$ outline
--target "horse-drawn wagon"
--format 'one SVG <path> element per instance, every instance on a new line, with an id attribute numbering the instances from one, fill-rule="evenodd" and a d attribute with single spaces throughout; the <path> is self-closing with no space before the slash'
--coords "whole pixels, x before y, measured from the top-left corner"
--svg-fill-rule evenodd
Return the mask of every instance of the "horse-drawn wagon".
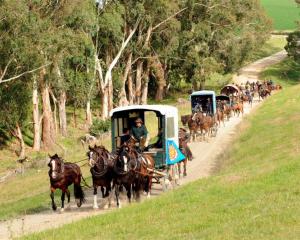
<path id="1" fill-rule="evenodd" d="M 232 95 L 234 96 L 238 96 L 242 93 L 241 92 L 238 86 L 231 84 L 229 84 L 225 86 L 221 89 L 220 93 L 223 95 L 227 95 L 228 96 Z"/>
<path id="2" fill-rule="evenodd" d="M 199 111 L 202 112 L 206 113 L 210 115 L 215 115 L 216 113 L 216 95 L 214 91 L 204 90 L 200 91 L 197 91 L 192 93 L 190 96 L 191 103 L 192 113 L 199 112 Z"/>
<path id="3" fill-rule="evenodd" d="M 111 118 L 111 126 L 112 148 L 113 151 L 117 151 L 122 145 L 122 139 L 128 130 L 130 133 L 136 126 L 137 120 L 140 121 L 147 130 L 147 139 L 138 143 L 143 150 L 143 154 L 148 154 L 152 156 L 155 162 L 155 168 L 153 171 L 157 179 L 161 177 L 168 177 L 171 166 L 179 162 L 185 158 L 179 149 L 178 136 L 178 111 L 176 107 L 164 105 L 131 105 L 133 106 L 120 107 L 113 109 L 110 114 Z"/>
<path id="4" fill-rule="evenodd" d="M 217 106 L 216 95 L 214 91 L 208 90 L 201 90 L 203 91 L 199 91 L 193 92 L 190 96 L 191 104 L 191 108 L 193 116 L 197 113 L 206 114 L 206 117 L 199 117 L 203 120 L 200 120 L 200 126 L 205 125 L 203 126 L 208 125 L 209 129 L 210 129 L 209 132 L 211 132 L 211 136 L 216 136 L 217 134 L 217 130 L 218 130 L 216 118 L 217 118 Z M 206 121 L 209 124 L 205 124 Z M 207 129 L 206 132 L 208 132 Z"/>

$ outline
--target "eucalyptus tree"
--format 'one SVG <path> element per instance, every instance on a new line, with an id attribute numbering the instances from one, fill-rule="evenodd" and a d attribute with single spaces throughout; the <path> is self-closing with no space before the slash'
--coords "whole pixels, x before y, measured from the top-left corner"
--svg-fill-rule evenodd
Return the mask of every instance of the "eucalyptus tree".
<path id="1" fill-rule="evenodd" d="M 28 4 L 24 1 L 0 1 L 0 39 L 1 43 L 0 48 L 0 86 L 2 103 L 1 114 L 2 120 L 5 123 L 1 126 L 6 126 L 12 134 L 18 138 L 21 145 L 21 150 L 24 149 L 24 144 L 22 134 L 22 128 L 26 120 L 30 114 L 30 109 L 28 106 L 28 86 L 32 84 L 30 80 L 31 76 L 30 73 L 36 73 L 36 71 L 46 67 L 49 63 L 42 62 L 39 54 L 36 53 L 33 47 L 34 42 L 34 38 L 30 37 L 31 35 L 37 37 L 32 33 L 37 25 L 32 25 Z M 34 140 L 34 145 L 39 149 L 40 138 Z M 12 104 L 11 108 L 7 105 Z M 25 152 L 22 150 L 21 155 Z M 14 125 L 16 129 L 12 129 Z M 33 129 L 36 129 L 35 124 Z"/>
<path id="2" fill-rule="evenodd" d="M 248 0 L 244 1 L 224 1 L 218 0 L 214 1 L 188 0 L 183 4 L 188 8 L 181 16 L 181 28 L 179 54 L 181 61 L 177 64 L 183 67 L 182 68 L 184 75 L 193 82 L 194 88 L 198 88 L 200 82 L 200 88 L 204 88 L 206 80 L 213 72 L 226 73 L 237 70 L 244 62 L 267 38 L 271 29 L 270 22 L 257 1 Z"/>

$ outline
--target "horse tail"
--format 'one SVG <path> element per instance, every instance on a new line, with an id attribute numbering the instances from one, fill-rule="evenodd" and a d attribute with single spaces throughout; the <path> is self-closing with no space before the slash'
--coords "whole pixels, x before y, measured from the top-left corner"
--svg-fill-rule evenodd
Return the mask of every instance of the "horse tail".
<path id="1" fill-rule="evenodd" d="M 79 202 L 77 202 L 77 206 L 80 207 L 82 204 L 83 203 L 87 200 L 85 200 L 85 195 L 81 186 L 80 183 L 74 183 L 74 195 L 76 200 L 79 200 Z"/>

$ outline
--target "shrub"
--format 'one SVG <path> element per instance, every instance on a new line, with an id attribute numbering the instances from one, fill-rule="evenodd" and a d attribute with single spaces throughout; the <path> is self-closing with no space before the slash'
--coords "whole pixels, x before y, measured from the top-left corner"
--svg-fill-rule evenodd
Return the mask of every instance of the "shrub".
<path id="1" fill-rule="evenodd" d="M 95 119 L 93 122 L 92 127 L 91 125 L 89 132 L 90 130 L 90 134 L 96 136 L 109 131 L 110 129 L 110 124 L 111 124 L 110 120 L 105 120 Z"/>

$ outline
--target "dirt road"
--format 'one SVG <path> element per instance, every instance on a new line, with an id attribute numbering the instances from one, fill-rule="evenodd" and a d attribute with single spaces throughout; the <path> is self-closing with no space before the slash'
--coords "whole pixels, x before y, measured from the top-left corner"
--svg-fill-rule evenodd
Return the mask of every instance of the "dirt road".
<path id="1" fill-rule="evenodd" d="M 86 217 L 107 213 L 109 211 L 114 211 L 117 209 L 107 210 L 102 209 L 104 203 L 100 204 L 100 209 L 95 211 L 92 208 L 92 203 L 93 201 L 91 192 L 87 192 L 88 197 L 87 202 L 83 207 L 79 209 L 76 207 L 74 202 L 72 202 L 71 207 L 63 213 L 48 211 L 32 215 L 26 215 L 19 218 L 3 222 L 0 222 L 0 239 L 8 239 L 30 233 L 44 230 L 61 226 L 64 224 L 70 223 Z M 225 123 L 218 131 L 217 137 L 210 139 L 209 142 L 193 143 L 190 144 L 193 153 L 195 157 L 193 161 L 188 163 L 188 168 L 187 170 L 188 176 L 180 180 L 181 185 L 210 175 L 217 161 L 218 156 L 227 149 L 235 136 L 237 127 L 241 122 L 244 116 L 249 115 L 258 105 L 257 101 L 252 107 L 245 105 L 245 115 L 231 118 L 230 121 Z M 276 54 L 253 63 L 243 68 L 239 71 L 239 75 L 233 79 L 238 83 L 245 82 L 248 80 L 256 81 L 260 72 L 267 67 L 271 65 L 279 62 L 285 58 L 286 54 L 285 52 L 280 52 Z M 162 193 L 160 185 L 156 185 L 152 195 L 158 195 Z"/>

